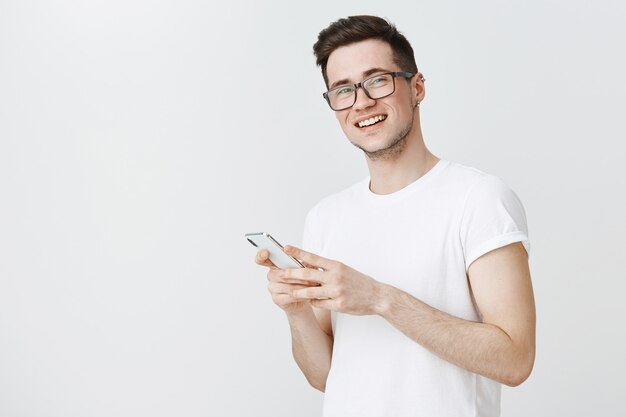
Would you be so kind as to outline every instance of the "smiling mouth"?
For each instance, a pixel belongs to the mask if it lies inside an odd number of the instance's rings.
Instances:
[[[363,120],[357,123],[355,123],[355,126],[359,128],[363,128],[375,125],[385,120],[388,117],[385,115],[378,115],[367,119]]]

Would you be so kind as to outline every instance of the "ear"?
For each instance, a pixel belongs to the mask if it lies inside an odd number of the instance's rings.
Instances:
[[[418,72],[411,80],[412,94],[412,100],[415,106],[416,106],[424,100],[425,96],[425,84],[424,86],[425,79],[422,73]]]

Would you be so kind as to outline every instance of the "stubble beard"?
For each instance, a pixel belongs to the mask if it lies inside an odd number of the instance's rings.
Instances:
[[[354,146],[362,150],[371,161],[392,160],[402,153],[406,146],[408,133],[412,130],[414,116],[412,113],[411,119],[407,124],[404,129],[399,132],[390,142],[387,147],[374,151],[369,151],[353,142],[352,143]]]

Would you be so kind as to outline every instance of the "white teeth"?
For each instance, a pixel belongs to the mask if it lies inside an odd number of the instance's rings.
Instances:
[[[363,127],[372,125],[373,124],[386,119],[386,116],[384,115],[379,115],[369,119],[361,121],[358,124],[359,127]]]

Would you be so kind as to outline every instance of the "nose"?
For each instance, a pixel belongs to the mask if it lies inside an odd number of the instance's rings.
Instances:
[[[357,88],[356,93],[356,100],[353,106],[354,110],[362,110],[372,106],[377,102],[368,96],[362,88]]]

